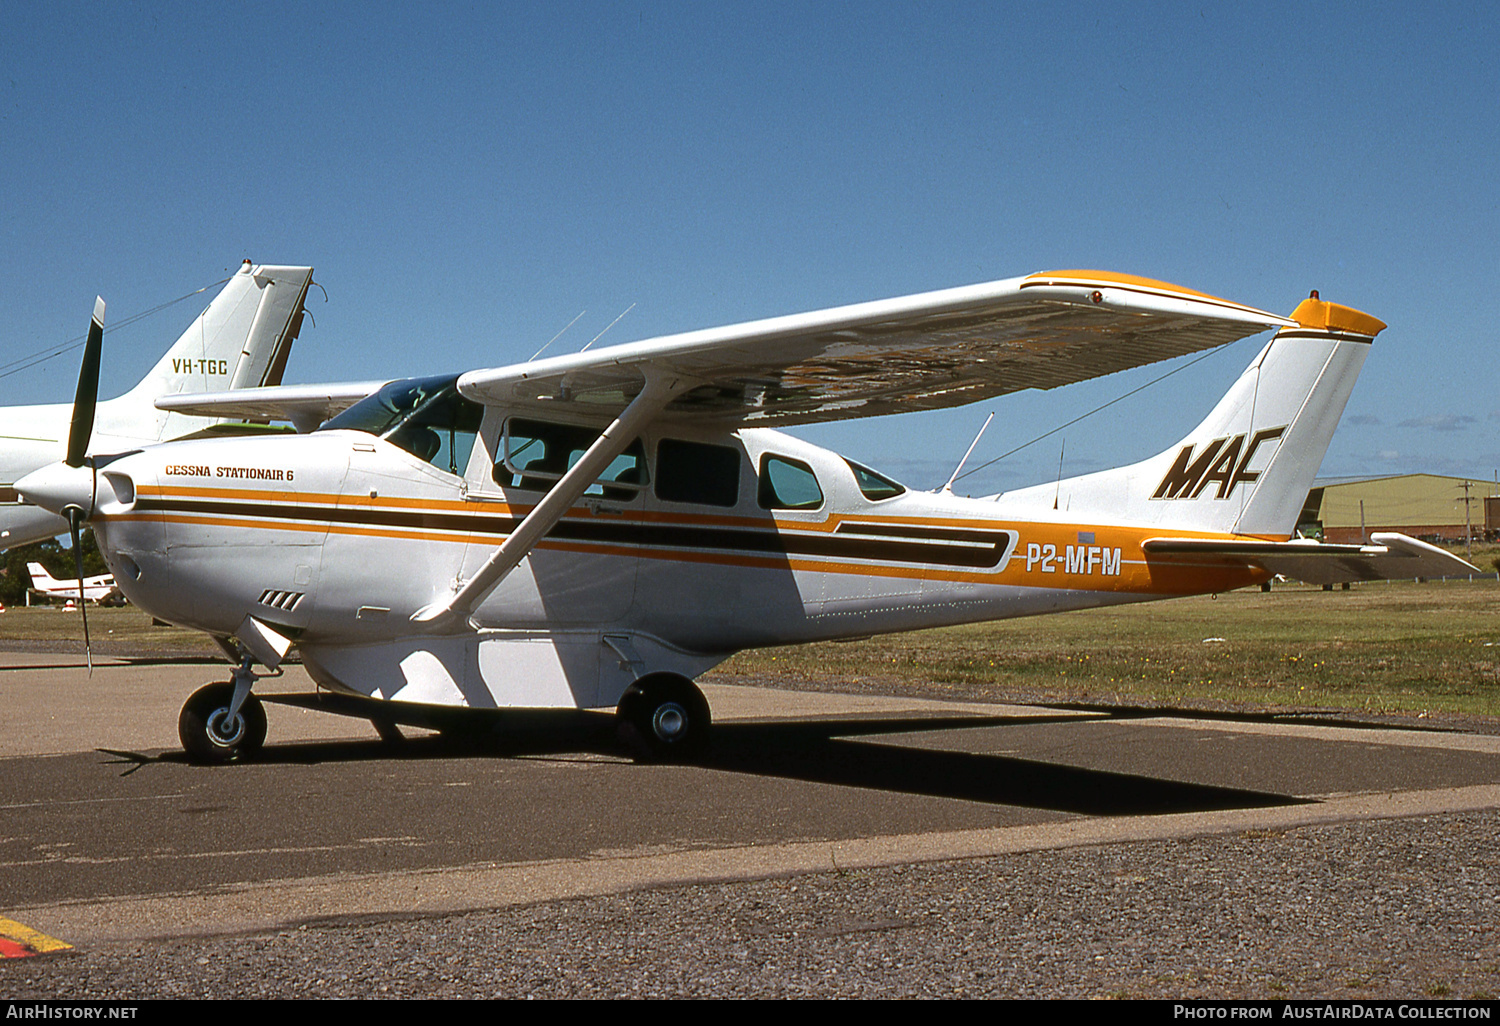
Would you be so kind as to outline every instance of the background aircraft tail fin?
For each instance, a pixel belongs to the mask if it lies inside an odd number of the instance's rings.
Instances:
[[[1147,460],[1125,467],[1004,494],[1002,502],[1046,503],[1075,517],[1097,514],[1102,518],[1188,530],[1286,537],[1291,534],[1374,336],[1386,325],[1354,309],[1320,301],[1315,294],[1291,315],[1299,326],[1279,330],[1202,423],[1177,444]]]
[[[182,415],[158,413],[153,404],[159,396],[279,384],[291,345],[299,333],[304,314],[303,305],[313,272],[311,267],[253,266],[247,261],[151,371],[124,398],[133,406],[138,403],[157,415],[158,439],[174,437],[172,421]]]

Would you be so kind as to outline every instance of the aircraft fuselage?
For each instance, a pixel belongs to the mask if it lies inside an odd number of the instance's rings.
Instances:
[[[457,627],[433,635],[410,620],[471,576],[545,493],[549,472],[527,454],[549,440],[547,423],[491,409],[479,433],[427,459],[365,432],[327,429],[305,436],[187,441],[163,445],[108,463],[100,473],[98,532],[123,593],[157,617],[221,636],[234,635],[249,615],[293,638],[323,683],[390,698],[412,680],[409,662],[463,663],[483,679],[510,675],[485,663],[485,643],[527,666],[528,653],[547,663],[530,678],[578,677],[569,664],[583,657],[588,684],[536,697],[523,681],[486,690],[497,704],[610,704],[619,696],[607,664],[648,663],[693,676],[740,649],[1005,618],[1238,587],[1267,578],[1261,571],[1149,565],[1140,544],[1159,527],[1076,523],[1043,509],[1009,516],[1002,502],[908,491],[826,450],[777,431],[650,431]],[[484,692],[457,682],[466,704],[488,704]],[[405,697],[446,700],[421,689]],[[560,436],[588,429],[559,423]]]

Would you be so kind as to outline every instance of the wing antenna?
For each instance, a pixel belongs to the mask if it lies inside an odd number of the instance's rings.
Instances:
[[[598,334],[579,350],[580,353],[587,350],[626,315],[633,309],[636,303],[632,302],[629,306]]]
[[[546,343],[542,347],[537,350],[527,362],[531,362],[537,359],[543,351],[559,338],[581,318],[586,312],[586,308],[578,314]]]

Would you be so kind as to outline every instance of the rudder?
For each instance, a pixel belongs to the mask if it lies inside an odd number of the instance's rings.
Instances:
[[[213,391],[278,384],[288,351],[299,332],[303,316],[303,305],[312,274],[311,267],[252,266],[247,260],[209,305],[145,377],[123,399],[151,410],[157,397],[188,392]],[[172,437],[169,421],[178,414],[159,416],[160,438]]]
[[[1130,466],[1009,493],[1000,499],[1031,504],[1043,499],[1074,516],[1096,514],[1103,519],[1191,530],[1273,537],[1289,537],[1374,337],[1385,324],[1354,309],[1319,300],[1315,293],[1291,315],[1298,326],[1279,330],[1205,419],[1185,438],[1159,455]]]

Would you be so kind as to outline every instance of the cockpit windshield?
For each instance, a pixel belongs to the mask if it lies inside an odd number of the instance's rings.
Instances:
[[[382,438],[427,462],[455,474],[463,474],[483,417],[483,407],[464,398],[456,391],[457,374],[393,381],[325,423],[318,430],[357,430]]]

